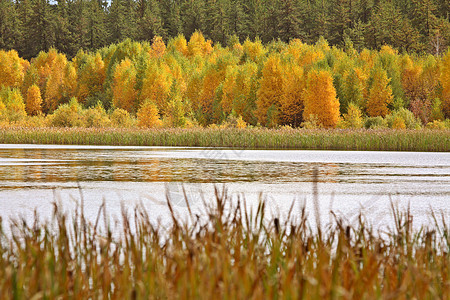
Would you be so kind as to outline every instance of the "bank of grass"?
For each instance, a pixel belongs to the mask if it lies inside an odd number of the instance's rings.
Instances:
[[[202,216],[191,213],[182,222],[168,201],[172,217],[172,225],[164,227],[150,223],[146,210],[139,208],[122,214],[120,232],[102,231],[101,228],[108,228],[108,221],[104,216],[104,205],[100,208],[96,222],[88,224],[80,207],[70,216],[63,213],[63,209],[56,204],[52,221],[45,224],[39,221],[28,223],[22,220],[8,223],[12,226],[9,233],[4,233],[0,226],[0,299],[9,299],[247,299],[450,299],[450,227],[444,217],[434,216],[433,224],[414,231],[411,216],[393,208],[394,222],[390,231],[381,233],[376,231],[360,217],[357,224],[347,224],[339,219],[325,229],[310,226],[304,209],[292,213],[293,205],[289,215],[268,220],[263,201],[251,213],[243,201],[230,202],[226,192],[216,190],[214,205],[205,206]]]
[[[246,149],[304,149],[327,150],[419,151],[438,151],[445,152],[450,150],[450,130],[432,130],[428,129],[414,130],[395,130],[391,129],[373,130],[362,130],[339,129],[332,130],[316,129],[312,130],[287,128],[281,129],[249,128],[245,129],[225,128],[158,129],[115,129],[83,128],[1,128],[0,133],[0,143],[19,144],[50,144],[73,145],[100,145],[135,146],[176,146],[209,147],[224,147]]]

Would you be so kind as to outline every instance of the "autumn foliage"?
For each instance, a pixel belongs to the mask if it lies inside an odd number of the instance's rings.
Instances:
[[[36,85],[32,85],[28,90],[27,94],[26,103],[26,110],[29,115],[34,115],[39,114],[42,110],[42,100],[40,91],[38,86]]]
[[[137,104],[137,91],[135,90],[136,80],[136,70],[134,64],[127,58],[120,63],[119,63],[114,72],[112,89],[113,95],[113,103],[116,107],[124,109],[130,112],[135,112]]]
[[[339,118],[339,102],[337,98],[331,74],[327,71],[323,70],[313,70],[308,74],[307,83],[305,91],[304,111],[303,114],[305,120],[312,120],[316,118],[320,125],[327,127],[334,127],[337,125]]]
[[[386,73],[381,67],[378,67],[373,70],[372,79],[372,83],[370,88],[368,97],[366,107],[367,114],[371,117],[382,116],[382,117],[386,116],[389,112],[388,106],[393,100],[392,90],[389,84],[389,79]]]
[[[442,87],[442,96],[444,112],[447,118],[449,118],[450,116],[450,51],[443,57],[442,64],[442,69],[440,79]]]
[[[283,71],[280,57],[275,55],[268,58],[262,71],[262,78],[260,83],[260,87],[258,91],[258,98],[256,102],[257,108],[257,117],[259,122],[264,125],[273,126],[279,122],[279,108],[283,90]]]
[[[162,123],[160,119],[157,107],[155,104],[149,101],[144,102],[137,112],[138,126],[145,128],[161,127]]]
[[[390,46],[383,46],[380,51],[363,49],[358,51],[349,43],[342,49],[330,46],[322,37],[314,44],[307,44],[298,39],[293,39],[287,44],[280,41],[264,44],[258,38],[241,42],[237,36],[228,47],[213,44],[198,30],[188,39],[181,35],[167,41],[156,35],[150,43],[125,40],[93,52],[79,51],[72,59],[52,48],[29,61],[19,57],[16,51],[0,51],[0,109],[3,122],[17,122],[29,116],[43,117],[46,124],[67,124],[71,126],[176,127],[221,125],[226,127],[237,119],[247,126],[279,127],[284,126],[300,127],[392,127],[403,128],[402,121],[407,128],[417,128],[433,121],[445,122],[450,115],[450,52],[442,56],[400,54]],[[63,121],[61,114],[75,111],[82,122]],[[52,116],[57,112],[59,121],[52,122]],[[404,115],[405,110],[412,114]]]

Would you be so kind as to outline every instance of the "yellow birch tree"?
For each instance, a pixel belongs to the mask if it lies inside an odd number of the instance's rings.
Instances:
[[[443,111],[446,117],[450,119],[450,51],[448,51],[446,55],[442,58],[442,63],[441,74],[440,79],[442,87],[442,101]]]
[[[373,69],[372,76],[372,83],[370,88],[368,97],[366,105],[366,110],[367,114],[371,117],[381,116],[384,117],[389,114],[389,110],[388,106],[393,100],[392,90],[389,84],[390,81],[385,70],[378,66]]]
[[[295,126],[299,126],[302,121],[303,107],[304,109],[303,98],[304,90],[306,86],[306,80],[304,75],[303,68],[296,65],[292,65],[288,68],[287,68],[284,74],[283,85],[283,92],[280,99],[281,120],[283,124],[289,124]]]
[[[40,90],[38,86],[36,85],[32,85],[28,90],[26,100],[26,110],[29,116],[30,115],[36,115],[42,112],[42,105],[43,99],[42,101]]]
[[[151,128],[160,127],[162,124],[161,118],[160,120],[158,109],[156,105],[150,101],[145,101],[140,107],[137,112],[137,116],[138,124],[139,127],[147,128]]]
[[[303,117],[307,121],[317,120],[319,124],[325,127],[335,127],[339,120],[339,102],[336,96],[336,91],[333,85],[333,79],[330,73],[324,70],[313,70],[308,73],[305,92]]]
[[[262,125],[273,126],[277,125],[279,121],[279,109],[280,101],[283,91],[283,71],[280,58],[278,55],[271,55],[269,57],[264,65],[262,72],[262,76],[259,89],[257,93],[256,108],[256,112],[255,114],[258,120]]]
[[[116,66],[113,77],[113,84],[112,88],[113,96],[113,103],[115,107],[124,109],[130,112],[135,112],[137,103],[137,91],[135,90],[136,80],[136,70],[132,62],[127,58],[126,58]]]

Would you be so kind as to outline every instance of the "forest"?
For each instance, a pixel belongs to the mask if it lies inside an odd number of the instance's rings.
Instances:
[[[206,38],[225,46],[232,46],[237,38],[242,43],[248,38],[252,40],[258,37],[265,44],[277,39],[286,43],[293,39],[299,39],[306,44],[315,44],[322,35],[332,46],[344,46],[346,39],[352,40],[356,50],[361,51],[365,48],[379,50],[385,43],[402,52],[430,53],[436,55],[442,54],[450,41],[450,2],[446,0],[108,0],[0,0],[0,49],[16,49],[20,56],[29,59],[38,55],[40,51],[47,51],[52,47],[72,58],[81,49],[92,51],[129,38],[136,41],[151,41],[155,35],[161,36],[166,43],[180,34],[189,37],[196,31],[201,31]]]
[[[99,1],[59,1],[53,4],[44,0],[18,1],[1,0],[0,9],[0,74],[0,123],[5,126],[48,127],[175,127],[216,126],[242,127],[246,126],[324,128],[444,128],[449,127],[450,107],[450,53],[446,49],[449,33],[448,1],[412,0],[372,1],[368,0],[298,1],[113,1],[109,4]]]

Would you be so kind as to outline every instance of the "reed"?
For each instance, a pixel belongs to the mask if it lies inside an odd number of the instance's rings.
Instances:
[[[0,299],[106,298],[117,299],[147,299],[152,298],[175,299],[253,299],[272,298],[297,299],[450,299],[450,240],[448,219],[434,215],[434,224],[415,231],[409,213],[393,208],[394,226],[390,231],[381,234],[360,218],[357,224],[348,224],[336,217],[334,223],[318,230],[309,224],[305,208],[293,214],[293,205],[287,216],[270,219],[266,214],[263,200],[252,211],[244,201],[231,201],[225,190],[216,189],[213,204],[205,204],[204,213],[200,216],[191,211],[187,200],[189,214],[183,222],[168,199],[172,220],[169,226],[151,223],[145,209],[137,207],[134,211],[122,211],[120,232],[114,231],[105,215],[105,204],[100,207],[96,221],[91,224],[86,220],[81,206],[71,215],[65,214],[60,206],[55,204],[52,221],[42,222],[36,217],[34,223],[18,220],[7,223],[11,229],[7,233],[0,227]]]
[[[0,143],[21,144],[105,145],[140,146],[171,146],[220,147],[250,149],[304,149],[327,150],[359,150],[388,151],[438,151],[445,152],[450,150],[450,130],[394,130],[390,129],[376,130],[365,130],[337,129],[333,130],[280,129],[250,128],[246,129],[224,128],[156,129],[151,130],[131,129],[65,128],[2,128],[0,132]]]

